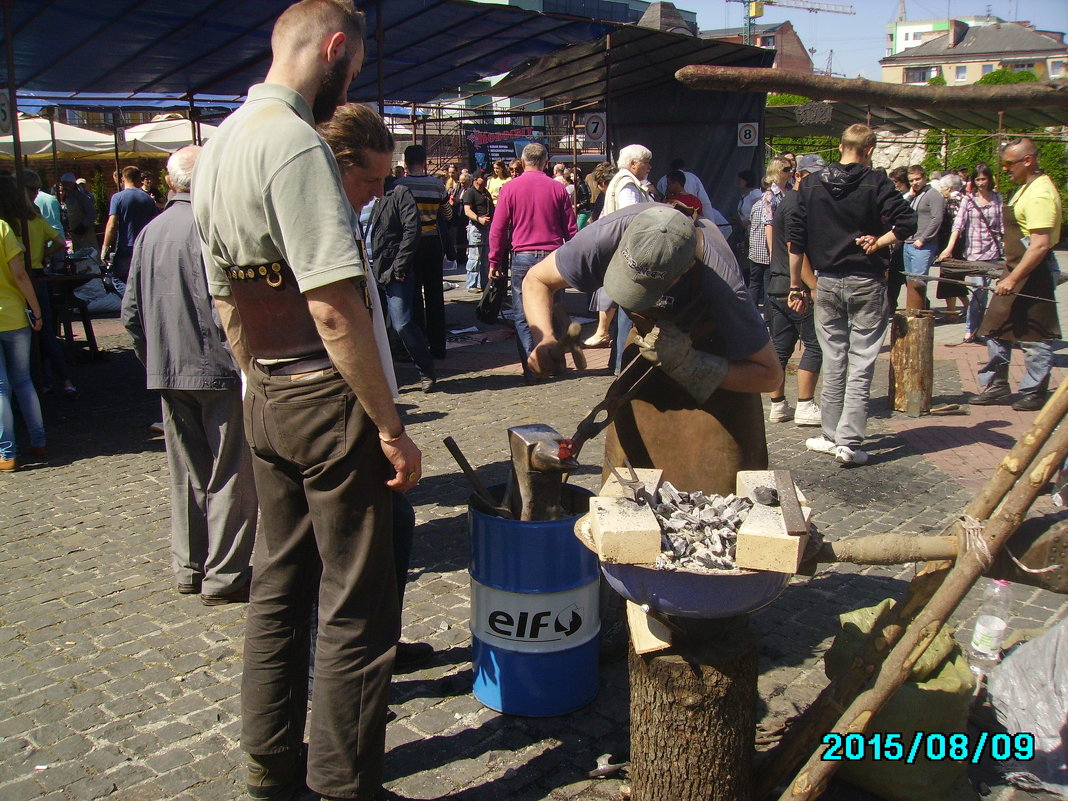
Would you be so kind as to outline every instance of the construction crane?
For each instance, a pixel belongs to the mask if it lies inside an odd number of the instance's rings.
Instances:
[[[727,2],[737,2],[745,5],[745,12],[743,30],[743,40],[745,44],[752,45],[754,20],[763,16],[764,6],[777,6],[805,10],[813,13],[820,12],[837,13],[855,15],[853,5],[821,2],[809,2],[805,0],[766,0],[753,2],[749,0],[727,0]]]

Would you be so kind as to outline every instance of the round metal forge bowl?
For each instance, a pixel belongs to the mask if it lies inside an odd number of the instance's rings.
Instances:
[[[740,570],[732,573],[708,573],[683,570],[664,570],[632,564],[613,564],[601,562],[600,567],[609,585],[623,597],[639,605],[649,604],[650,609],[669,615],[700,619],[733,617],[755,611],[774,601],[783,591],[791,578],[790,574],[776,572]],[[589,527],[589,514],[580,517],[575,526],[575,535],[587,548],[596,553]]]
[[[648,604],[651,609],[668,615],[691,618],[724,618],[737,616],[758,610],[774,600],[785,590],[791,574],[763,571],[741,571],[734,573],[701,573],[684,570],[664,570],[629,564],[610,564],[601,562],[602,572],[611,587],[625,598],[639,605]]]

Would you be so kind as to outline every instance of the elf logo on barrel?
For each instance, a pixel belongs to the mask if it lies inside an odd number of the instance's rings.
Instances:
[[[555,593],[514,593],[486,586],[473,580],[471,626],[473,635],[484,642],[512,650],[530,652],[545,652],[569,649],[588,642],[599,631],[598,600],[598,582],[594,581],[586,585]]]
[[[521,611],[516,617],[503,610],[496,610],[490,613],[488,623],[490,630],[502,637],[535,640],[556,640],[574,635],[582,627],[582,609],[573,604],[556,615],[554,620],[552,611],[539,611],[532,614],[527,611]]]

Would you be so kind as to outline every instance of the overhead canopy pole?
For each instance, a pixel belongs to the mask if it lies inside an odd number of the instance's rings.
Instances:
[[[121,172],[119,152],[119,122],[120,112],[116,110],[113,114],[113,133],[114,151],[115,173],[115,181],[118,189],[122,190],[121,177]]]
[[[18,192],[24,196],[22,153],[17,107],[17,93],[11,20],[12,0],[3,0],[3,20],[7,77],[8,106],[11,117],[13,148],[13,154],[16,166],[15,177]],[[31,275],[32,265],[29,244],[30,243],[28,221],[24,215],[21,220],[21,238],[25,245],[23,255],[27,273]]]
[[[191,128],[191,139],[194,145],[202,145],[200,135],[200,129],[197,118],[197,110],[195,104],[194,97],[190,92],[187,96],[189,108],[189,117]]]
[[[604,61],[605,65],[605,97],[606,135],[605,140],[607,161],[614,162],[615,145],[611,120],[612,83],[611,78],[611,44],[612,34],[608,33],[605,37]]]
[[[376,5],[376,47],[377,51],[376,55],[377,67],[377,93],[379,112],[381,116],[385,116],[384,73],[384,57],[385,35],[382,14],[382,0],[377,0]]]
[[[48,115],[50,128],[51,148],[52,155],[53,183],[58,185],[58,179],[59,175],[58,168],[58,151],[55,132],[55,119],[56,107],[53,106],[48,109]]]

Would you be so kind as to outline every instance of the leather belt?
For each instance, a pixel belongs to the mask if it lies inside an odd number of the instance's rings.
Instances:
[[[323,353],[285,362],[265,364],[257,360],[259,367],[273,377],[296,377],[307,378],[312,376],[306,374],[314,372],[323,372],[332,366],[330,359]]]
[[[515,251],[511,251],[513,255],[529,255],[544,258],[551,254],[554,251],[548,250],[537,250]]]

